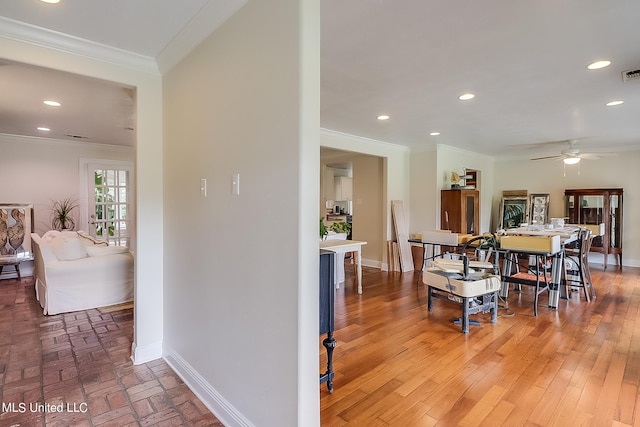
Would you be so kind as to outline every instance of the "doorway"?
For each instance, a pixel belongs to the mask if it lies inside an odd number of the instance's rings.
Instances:
[[[81,189],[83,203],[81,203],[81,220],[92,237],[108,241],[109,245],[126,247],[134,251],[134,233],[135,216],[133,174],[134,168],[132,162],[126,162],[99,160],[85,160],[81,166],[84,179]]]
[[[365,265],[378,268],[383,268],[386,244],[386,222],[387,218],[385,206],[386,194],[385,195],[386,165],[385,158],[361,153],[321,147],[321,171],[330,168],[343,171],[343,175],[351,174],[351,200],[347,203],[352,223],[352,239],[367,242],[362,249],[362,254]],[[325,190],[326,183],[321,183],[320,217],[326,216],[326,195],[332,193]],[[321,182],[325,179],[323,175]]]

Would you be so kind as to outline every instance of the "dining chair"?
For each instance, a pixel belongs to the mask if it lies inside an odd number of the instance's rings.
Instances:
[[[511,283],[514,284],[514,290],[521,291],[520,285],[525,285],[534,287],[534,316],[537,316],[538,312],[539,295],[545,292],[549,292],[552,279],[550,272],[551,268],[551,262],[548,255],[542,254],[531,254],[522,258],[528,260],[528,265],[521,265],[519,254],[512,252],[508,252],[505,256],[505,260],[502,279],[505,284]]]
[[[588,258],[591,242],[591,230],[582,227],[579,232],[577,240],[574,244],[568,245],[565,249],[565,260],[564,264],[565,282],[568,291],[572,288],[582,288],[587,301],[590,301],[590,293],[595,299],[596,295],[592,282],[589,269]]]

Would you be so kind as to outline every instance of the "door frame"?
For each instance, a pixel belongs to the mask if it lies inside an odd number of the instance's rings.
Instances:
[[[93,159],[81,158],[80,161],[79,203],[80,211],[80,218],[79,229],[84,230],[90,233],[88,229],[90,215],[88,211],[90,205],[89,200],[89,179],[89,166],[95,166],[106,169],[126,169],[130,171],[128,192],[131,202],[130,223],[131,229],[130,236],[130,250],[135,252],[136,240],[136,232],[135,228],[136,224],[135,187],[135,173],[134,162],[130,161],[122,160]]]

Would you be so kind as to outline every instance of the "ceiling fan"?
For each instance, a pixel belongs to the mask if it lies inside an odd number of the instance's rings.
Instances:
[[[571,140],[561,141],[562,143],[566,143],[570,146],[566,149],[562,150],[560,154],[558,155],[540,157],[529,159],[531,160],[562,159],[565,164],[575,164],[579,163],[583,159],[598,159],[604,156],[614,156],[616,153],[606,153],[602,152],[596,153],[584,153],[579,150],[576,146],[577,140],[573,139]]]

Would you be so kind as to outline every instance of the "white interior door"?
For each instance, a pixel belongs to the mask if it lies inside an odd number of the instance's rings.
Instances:
[[[110,162],[108,163],[87,163],[87,178],[86,182],[87,192],[87,227],[89,234],[96,238],[108,241],[110,245],[132,247],[133,225],[134,227],[133,165],[129,163]]]

